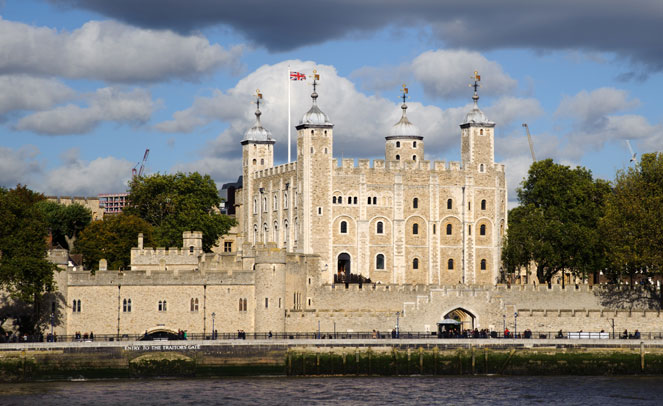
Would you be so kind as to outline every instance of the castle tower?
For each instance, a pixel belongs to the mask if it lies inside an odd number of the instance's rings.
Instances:
[[[262,215],[260,208],[261,200],[267,196],[260,196],[260,192],[254,194],[253,187],[253,174],[257,171],[273,167],[273,147],[276,141],[271,137],[271,132],[264,128],[260,121],[261,112],[259,108],[262,95],[258,90],[257,93],[256,104],[257,108],[255,114],[256,118],[256,122],[251,128],[247,130],[241,143],[242,147],[243,191],[242,189],[244,207],[243,211],[244,223],[243,228],[245,232],[244,241],[248,241],[253,244],[255,244],[261,233],[253,233],[254,223],[262,225],[262,221],[255,222],[253,218],[254,213]]]
[[[404,86],[402,95],[403,103],[401,107],[402,111],[402,118],[391,128],[391,135],[386,137],[385,152],[385,158],[386,162],[393,161],[417,162],[424,159],[424,149],[423,136],[420,136],[418,128],[409,121],[406,114],[407,108],[405,101],[407,97],[408,88]]]
[[[461,130],[461,152],[462,166],[467,170],[476,167],[476,170],[482,172],[493,166],[494,160],[494,131],[495,123],[487,119],[483,112],[479,109],[478,104],[479,97],[477,91],[479,85],[480,77],[475,70],[474,83],[470,86],[474,87],[474,93],[472,98],[474,103],[473,109],[466,115],[465,120],[460,126]]]
[[[318,75],[314,72],[313,93],[311,94],[312,106],[304,115],[296,128],[298,132],[297,139],[297,218],[296,233],[298,242],[296,251],[304,253],[316,253],[322,256],[324,263],[329,263],[331,252],[331,242],[332,238],[331,221],[332,209],[331,205],[332,183],[333,126],[327,115],[318,108],[317,101],[318,95],[316,91]]]

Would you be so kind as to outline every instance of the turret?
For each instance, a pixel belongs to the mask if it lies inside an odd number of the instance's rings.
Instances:
[[[494,131],[495,123],[487,119],[483,112],[479,109],[478,104],[479,97],[477,91],[479,86],[480,77],[476,71],[473,78],[475,83],[471,85],[474,89],[474,93],[472,98],[474,103],[473,109],[467,113],[464,122],[460,124],[461,132],[461,153],[462,165],[467,170],[476,170],[479,172],[485,172],[488,168],[492,168],[494,163]]]
[[[386,136],[385,153],[385,157],[386,161],[401,161],[418,162],[424,159],[424,149],[423,136],[420,136],[418,128],[410,122],[406,114],[408,107],[405,102],[407,97],[408,88],[403,85],[403,92],[402,96],[403,102],[401,106],[402,112],[402,118],[392,127],[390,136]]]

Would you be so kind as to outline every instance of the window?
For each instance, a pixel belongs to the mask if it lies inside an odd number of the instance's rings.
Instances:
[[[471,202],[468,202],[468,210],[471,210]]]
[[[232,252],[232,242],[227,241],[225,242],[224,243],[224,252]]]
[[[254,224],[253,241],[254,243],[257,242],[257,233],[258,229],[257,225]]]
[[[256,165],[257,164],[257,160],[255,159],[252,160],[253,165]]]
[[[242,312],[246,312],[247,310],[247,299],[245,298],[240,298],[239,301],[239,311]]]
[[[269,306],[269,299],[267,298],[265,298],[265,308],[267,309]]]
[[[257,212],[257,199],[254,199],[253,206],[253,214],[256,214]]]
[[[376,257],[376,264],[375,268],[378,270],[383,270],[384,268],[384,255],[382,254],[378,254]]]
[[[167,310],[167,301],[165,300],[158,302],[158,311],[161,312],[166,312]]]
[[[131,299],[125,299],[127,298],[123,299],[123,306],[122,308],[124,313],[128,312],[131,312]]]
[[[372,204],[372,200],[371,197],[368,197],[367,204],[370,205]]]
[[[413,141],[413,148],[417,148],[417,142],[415,141]]]
[[[382,221],[378,221],[376,225],[376,233],[379,234],[383,234],[384,230],[383,222]]]
[[[480,264],[480,269],[482,270],[486,270],[486,259],[481,259]]]
[[[267,210],[267,198],[265,197],[263,197],[262,206],[263,206],[262,209],[263,207],[263,212],[266,212]]]
[[[483,129],[480,129],[480,131],[479,135],[484,135],[484,133]]]
[[[346,221],[342,221],[340,224],[340,233],[345,234],[347,234],[347,223]]]
[[[418,207],[418,198],[415,197],[413,200],[413,204],[412,204],[414,209],[417,209]]]
[[[449,260],[448,258],[448,270],[453,270],[454,268],[454,260],[450,258]]]
[[[282,298],[279,297],[278,300],[278,308],[280,309],[282,306]]]
[[[317,210],[318,215],[322,215],[322,208],[320,207],[318,207]]]
[[[80,298],[79,300],[74,299],[72,305],[72,312],[76,312],[80,313],[81,311],[81,302]]]
[[[433,224],[432,231],[433,229],[433,235],[437,234],[436,233],[436,224]]]
[[[417,269],[419,268],[419,262],[418,258],[415,258],[413,259],[412,268],[416,270]]]
[[[484,198],[482,201],[481,199],[481,205],[480,203],[481,210],[486,210],[486,201]]]
[[[472,230],[471,225],[468,225],[468,235],[472,236],[470,235],[472,235]]]
[[[189,252],[192,253],[194,252],[194,246],[190,246],[189,248]]]
[[[353,199],[353,203],[356,204],[357,204],[358,200],[359,199],[355,196]]]
[[[337,201],[336,196],[333,196],[332,201],[333,204],[336,204]]]
[[[480,171],[481,173],[485,172],[484,164],[480,164]]]
[[[377,197],[373,197],[373,205],[377,205]]]
[[[283,203],[284,209],[286,209],[288,208],[288,195],[287,191],[284,191],[284,205]]]
[[[451,224],[447,224],[446,227],[446,234],[448,235],[452,235],[452,226]]]
[[[274,194],[273,199],[273,208],[274,210],[278,210],[278,195],[276,194]]]
[[[347,200],[347,204],[352,204],[352,197],[348,196]]]
[[[396,148],[400,148],[401,147],[400,142],[401,141],[397,141],[396,144]]]
[[[396,157],[396,160],[400,160],[400,155],[396,155],[395,159]]]
[[[480,235],[485,236],[486,234],[486,228],[485,224],[482,224],[480,227]]]
[[[261,165],[264,165],[264,159],[261,159]]]
[[[412,228],[412,232],[415,236],[416,235],[418,234],[418,224],[416,223],[414,223]]]
[[[417,157],[416,155],[413,155],[412,158],[413,161],[416,161]]]
[[[452,200],[453,199],[448,199],[447,202],[447,209],[450,210],[451,210],[453,205]]]
[[[193,312],[198,312],[199,308],[199,299],[197,298],[191,298],[190,301],[190,311]]]

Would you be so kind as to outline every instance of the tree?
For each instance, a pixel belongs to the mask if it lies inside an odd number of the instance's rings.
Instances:
[[[203,249],[208,252],[216,245],[220,236],[227,233],[231,227],[235,224],[235,220],[219,213],[218,208],[221,202],[216,185],[209,175],[202,176],[198,172],[188,174],[178,173],[173,175],[157,174],[147,177],[136,177],[130,183],[130,190],[128,198],[129,206],[124,209],[126,213],[138,216],[150,223],[154,228],[154,240],[157,245],[166,247],[181,246],[182,242],[182,231],[203,231]]]
[[[48,225],[37,203],[44,199],[43,195],[34,192],[23,186],[19,185],[15,188],[10,190],[0,190],[0,287],[6,290],[13,299],[23,302],[30,308],[26,315],[18,319],[20,333],[32,335],[39,331],[42,314],[41,306],[43,295],[55,290],[54,272],[58,269],[46,257],[47,245]]]
[[[137,237],[139,233],[143,233],[145,243],[150,244],[152,240],[152,226],[144,220],[136,216],[123,213],[118,215],[108,216],[103,220],[94,221],[80,233],[76,247],[76,252],[82,254],[84,267],[93,271],[98,270],[100,259],[106,259],[110,269],[127,269],[130,264],[130,250],[137,245]]]
[[[508,272],[534,264],[539,283],[549,283],[559,271],[568,271],[577,276],[584,277],[588,274],[602,268],[604,263],[604,249],[597,230],[598,222],[602,215],[605,195],[609,192],[609,184],[602,180],[593,180],[591,172],[583,167],[573,168],[558,164],[549,159],[533,163],[528,172],[528,178],[524,180],[517,192],[521,206],[512,209],[509,214],[508,234],[504,244],[502,258]]]
[[[600,223],[601,234],[607,247],[608,265],[604,273],[613,283],[627,282],[627,286],[622,286],[618,289],[613,290],[615,301],[612,305],[631,305],[638,301],[643,301],[646,306],[660,308],[663,304],[663,295],[654,282],[663,278],[663,153],[642,154],[641,160],[636,166],[617,173],[612,192],[607,196],[605,214]]]
[[[70,251],[74,251],[74,245],[78,235],[92,220],[92,214],[89,209],[77,203],[69,205],[65,205],[46,200],[44,200],[38,203],[38,207],[42,210],[49,225],[54,244],[56,243],[67,247]]]

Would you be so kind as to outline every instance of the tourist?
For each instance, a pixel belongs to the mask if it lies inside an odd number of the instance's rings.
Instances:
[[[640,339],[641,337],[641,335],[637,328],[633,336],[634,339]]]
[[[626,328],[623,333],[621,338],[624,339],[630,338],[629,337],[628,332]]]
[[[504,338],[509,338],[510,334],[510,332],[508,328],[505,328],[504,333]]]

